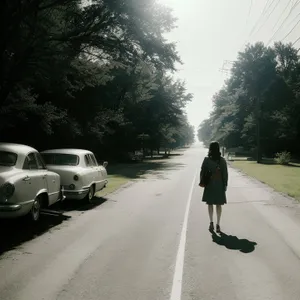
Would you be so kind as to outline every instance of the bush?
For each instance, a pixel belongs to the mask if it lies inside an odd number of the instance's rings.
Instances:
[[[275,159],[276,163],[280,164],[281,165],[288,165],[290,163],[291,159],[291,153],[286,151],[278,153],[275,155]]]

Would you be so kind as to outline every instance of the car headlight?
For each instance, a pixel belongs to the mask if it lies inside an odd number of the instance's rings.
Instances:
[[[79,176],[77,175],[76,175],[72,178],[76,181],[80,180],[79,179]]]
[[[1,193],[5,199],[7,199],[11,198],[14,193],[15,189],[15,186],[13,184],[9,183],[4,183],[6,184],[2,185],[1,189]]]

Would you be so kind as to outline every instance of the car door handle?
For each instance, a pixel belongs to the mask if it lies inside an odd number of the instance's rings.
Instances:
[[[23,181],[29,181],[31,178],[29,176],[25,176],[27,177],[23,178]]]

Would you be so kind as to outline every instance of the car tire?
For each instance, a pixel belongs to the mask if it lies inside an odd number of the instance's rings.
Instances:
[[[40,196],[37,196],[34,201],[31,209],[28,215],[29,219],[33,222],[38,222],[40,218],[41,210],[42,200]]]
[[[91,185],[89,189],[89,191],[86,197],[86,199],[88,203],[92,203],[92,199],[93,199],[95,193],[95,189],[94,185]]]

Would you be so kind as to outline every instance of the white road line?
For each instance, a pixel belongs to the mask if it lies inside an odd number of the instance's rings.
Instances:
[[[197,173],[196,173],[193,180],[188,199],[185,213],[184,218],[184,222],[183,224],[181,233],[179,246],[176,259],[176,262],[172,288],[170,300],[180,300],[181,298],[182,285],[183,275],[184,259],[185,253],[186,237],[188,221],[192,197],[195,184],[197,175]]]

